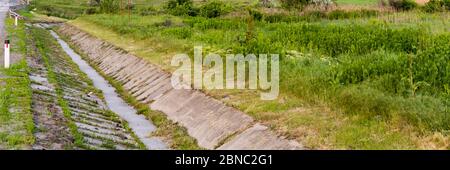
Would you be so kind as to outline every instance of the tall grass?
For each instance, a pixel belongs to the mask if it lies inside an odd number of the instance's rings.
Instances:
[[[122,34],[140,39],[155,38],[179,40],[192,45],[197,44],[205,44],[213,46],[220,52],[247,53],[278,53],[282,55],[281,80],[282,92],[292,94],[311,102],[324,102],[345,113],[365,115],[369,118],[376,118],[389,119],[394,116],[400,116],[417,126],[425,129],[442,130],[450,130],[448,114],[448,102],[450,78],[450,49],[448,45],[450,41],[450,34],[446,32],[433,33],[417,25],[410,25],[392,24],[384,22],[355,22],[351,23],[343,22],[299,22],[289,23],[285,22],[269,23],[265,21],[256,21],[252,41],[245,39],[248,27],[246,22],[238,19],[210,19],[198,17],[148,16],[134,16],[131,21],[126,17],[115,15],[96,15],[84,17],[82,19],[104,26]],[[295,54],[291,54],[292,50],[296,50]],[[165,24],[169,19],[171,24]]]

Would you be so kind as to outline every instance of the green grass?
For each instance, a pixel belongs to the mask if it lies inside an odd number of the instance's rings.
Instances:
[[[263,53],[282,53],[281,82],[281,99],[270,102],[257,101],[252,93],[209,92],[217,98],[230,94],[234,97],[226,103],[245,111],[260,121],[269,122],[271,127],[301,141],[305,139],[310,147],[353,148],[376,149],[385,148],[400,149],[417,148],[422,137],[434,132],[445,133],[449,130],[448,99],[446,88],[450,82],[448,72],[436,72],[432,69],[445,70],[449,68],[448,64],[440,61],[446,61],[450,51],[446,43],[450,39],[447,31],[449,22],[444,19],[449,14],[424,14],[413,12],[393,16],[387,14],[380,18],[374,17],[352,20],[321,20],[314,22],[306,22],[302,21],[289,23],[280,22],[270,23],[259,21],[255,22],[254,39],[246,43],[239,43],[247,31],[247,23],[241,20],[229,19],[212,19],[185,17],[177,17],[165,15],[151,16],[135,16],[130,20],[126,16],[112,15],[96,15],[83,17],[72,23],[91,33],[114,43],[136,55],[143,57],[168,69],[169,58],[177,53],[191,52],[193,45],[204,45],[207,52],[225,53],[225,51]],[[318,116],[314,117],[290,111],[303,107],[307,109],[318,107]],[[305,137],[299,135],[301,129],[320,129],[326,129],[313,132]],[[167,20],[171,20],[173,24],[167,28],[159,25]],[[411,21],[427,18],[425,24],[418,25]],[[151,51],[146,50],[149,46],[158,46]],[[413,66],[409,67],[412,55]],[[413,80],[411,84],[410,77],[411,69]],[[131,41],[135,42],[133,46],[128,46]],[[329,112],[323,115],[319,112]],[[286,121],[291,125],[286,127]]]
[[[2,64],[0,70],[0,148],[5,149],[28,149],[34,142],[34,138],[33,134],[34,128],[33,115],[31,111],[31,96],[32,94],[30,86],[30,81],[28,77],[28,73],[29,71],[25,59],[21,59],[20,61],[14,64],[13,63],[9,69],[4,69]],[[12,19],[6,19],[5,25],[8,33],[8,37],[12,43],[11,53],[24,56],[26,54],[25,39],[26,41],[25,32],[25,27],[21,21],[19,27],[14,28]]]
[[[31,111],[31,98],[30,81],[28,78],[28,73],[26,61],[24,60],[11,66],[9,70],[0,69],[0,75],[7,76],[7,78],[0,78],[0,147],[4,149],[23,149],[27,148],[34,143],[34,135],[33,137],[34,126],[33,117]]]

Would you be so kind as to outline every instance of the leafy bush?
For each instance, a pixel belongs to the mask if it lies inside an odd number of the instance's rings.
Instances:
[[[427,2],[423,8],[426,12],[441,12],[446,10],[450,10],[450,0],[429,0],[431,1]]]
[[[417,7],[419,5],[413,0],[389,0],[389,5],[393,8],[398,11],[406,11],[411,10]]]
[[[118,0],[102,0],[100,3],[100,12],[105,13],[118,13],[120,9],[120,1]]]
[[[174,9],[178,6],[187,6],[192,7],[193,5],[193,1],[191,0],[169,0],[165,6],[164,8],[169,10],[173,10]]]
[[[145,8],[140,8],[139,11],[139,15],[143,16],[152,15],[157,13],[157,11],[154,7],[150,6]]]
[[[198,14],[198,9],[193,6],[193,1],[191,0],[171,0],[169,1],[168,1],[164,8],[171,14],[177,16],[197,16]]]
[[[84,12],[84,14],[89,14],[87,15],[94,14],[98,13],[97,8],[94,8],[90,7],[92,8],[87,8]]]
[[[262,20],[264,15],[259,11],[258,10],[250,9],[249,8],[249,13],[253,19],[257,21],[261,21]]]
[[[200,15],[204,17],[211,18],[215,18],[220,16],[226,13],[225,4],[219,1],[213,1],[201,6],[200,11]]]

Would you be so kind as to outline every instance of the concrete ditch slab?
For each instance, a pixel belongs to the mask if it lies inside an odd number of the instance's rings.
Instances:
[[[278,136],[266,127],[258,124],[254,125],[255,121],[243,112],[231,107],[227,106],[221,102],[199,91],[193,90],[175,90],[170,85],[170,74],[156,66],[140,58],[127,53],[125,51],[118,48],[84,32],[73,26],[66,24],[59,28],[58,32],[70,38],[71,42],[87,55],[87,58],[101,70],[105,74],[121,82],[125,89],[140,101],[144,103],[149,103],[151,109],[165,113],[169,119],[185,127],[190,135],[195,138],[200,146],[207,149],[302,149],[301,145],[294,141],[288,140]]]

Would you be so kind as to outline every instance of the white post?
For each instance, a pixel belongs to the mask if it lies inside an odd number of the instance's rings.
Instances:
[[[18,16],[15,16],[15,26],[18,26]]]
[[[5,68],[9,68],[10,64],[10,44],[9,40],[5,40],[4,51],[4,64]]]

